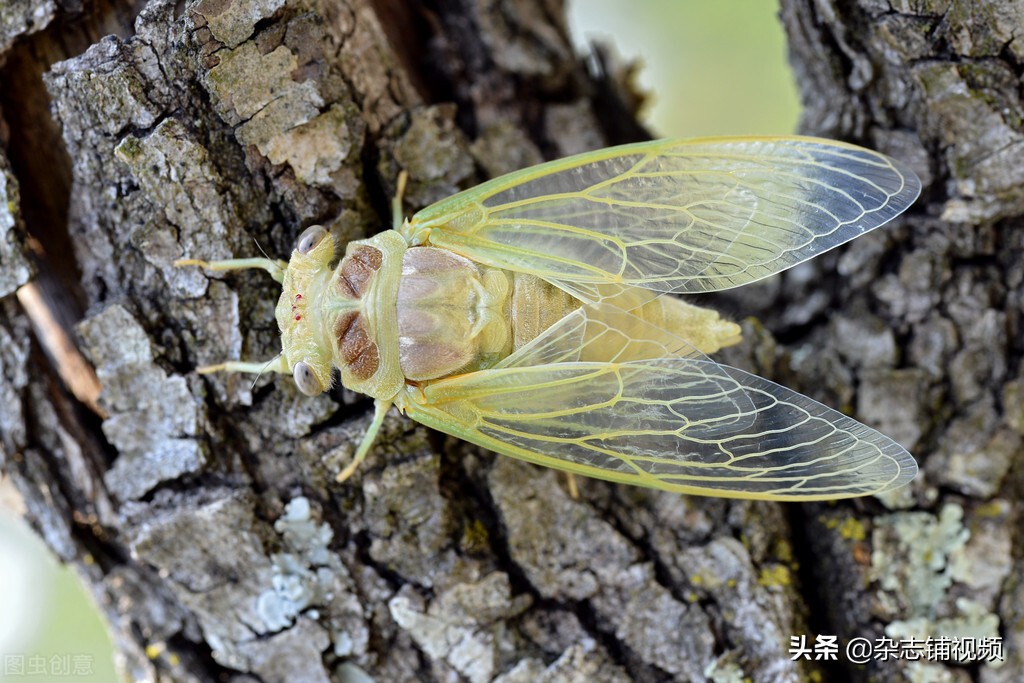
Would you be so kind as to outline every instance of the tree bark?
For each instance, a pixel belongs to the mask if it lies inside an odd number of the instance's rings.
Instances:
[[[803,131],[859,142],[910,162],[926,184],[923,198],[905,219],[767,282],[715,298],[725,310],[746,313],[745,341],[722,358],[854,414],[912,449],[924,468],[915,485],[885,499],[802,506],[692,498],[584,480],[576,501],[559,475],[492,454],[390,414],[368,462],[343,486],[333,482],[371,418],[369,401],[343,389],[309,400],[287,380],[194,374],[195,366],[230,359],[271,359],[280,349],[272,312],[280,290],[258,271],[212,277],[171,265],[178,257],[287,256],[304,226],[323,222],[343,242],[390,226],[388,205],[399,169],[409,171],[406,214],[482,180],[534,162],[642,137],[626,70],[591,70],[572,50],[558,0],[314,0],[198,1],[18,0],[0,15],[0,370],[0,466],[24,499],[26,516],[61,560],[77,567],[110,621],[121,665],[131,680],[360,680],[579,681],[1020,680],[1024,674],[1024,580],[1019,522],[1024,386],[1022,367],[1024,116],[1018,85],[1024,15],[1010,0],[979,3],[784,0],[782,12],[805,105]],[[842,648],[851,638],[1003,636],[1002,665],[901,659],[852,664]],[[790,637],[837,634],[838,662],[792,659]],[[36,285],[12,296],[38,269]]]

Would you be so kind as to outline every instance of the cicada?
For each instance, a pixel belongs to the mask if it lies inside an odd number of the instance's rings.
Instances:
[[[433,204],[403,222],[397,200],[394,228],[349,244],[337,264],[335,239],[319,225],[306,229],[287,263],[268,259],[177,262],[221,270],[262,267],[284,286],[275,312],[282,336],[282,353],[270,363],[227,362],[201,371],[289,373],[304,394],[317,395],[331,387],[335,368],[344,387],[375,398],[375,415],[342,480],[365,458],[390,406],[427,426],[505,455],[575,474],[688,494],[791,501],[836,499],[883,492],[909,483],[918,469],[912,456],[892,439],[799,393],[706,356],[740,339],[740,327],[673,295],[726,290],[771,276],[890,221],[913,203],[921,190],[917,176],[900,162],[861,147],[808,137],[665,139],[613,147],[553,161],[502,176]]]

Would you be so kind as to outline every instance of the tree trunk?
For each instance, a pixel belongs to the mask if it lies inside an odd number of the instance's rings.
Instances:
[[[311,0],[203,1],[19,0],[0,10],[0,260],[0,464],[24,499],[26,515],[57,555],[80,570],[110,622],[122,665],[132,680],[355,681],[365,671],[377,680],[561,681],[690,680],[1020,680],[1024,674],[1024,571],[1019,524],[1024,385],[1021,320],[1024,297],[1024,123],[1019,87],[1024,13],[1010,0],[966,4],[785,0],[782,11],[806,108],[802,131],[859,142],[910,162],[925,182],[925,194],[907,218],[773,280],[716,298],[728,310],[749,312],[744,343],[722,358],[850,412],[911,448],[924,468],[914,486],[887,498],[817,505],[785,505],[685,497],[586,480],[574,501],[560,475],[492,454],[390,414],[368,462],[343,486],[333,482],[370,420],[370,402],[343,389],[309,400],[287,380],[194,374],[195,366],[227,359],[270,359],[280,348],[272,311],[280,289],[259,271],[213,277],[171,265],[177,257],[286,256],[304,226],[324,222],[341,239],[361,238],[386,226],[397,173],[407,169],[406,214],[494,175],[538,161],[642,137],[624,70],[589,71],[572,50],[558,0]],[[852,663],[843,648],[850,639],[1003,636],[1005,663],[964,664],[923,658]],[[838,635],[838,661],[792,659],[791,636]],[[13,295],[37,268],[36,285]]]

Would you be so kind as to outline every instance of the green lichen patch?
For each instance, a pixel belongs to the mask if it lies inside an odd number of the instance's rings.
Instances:
[[[230,47],[234,47],[252,36],[256,25],[259,21],[268,18],[285,5],[285,0],[202,0],[194,6],[193,11],[203,19],[216,40]]]
[[[1024,375],[1008,382],[1003,386],[1002,395],[1002,403],[1007,424],[1019,434],[1024,435]]]
[[[33,273],[32,265],[26,257],[23,242],[23,234],[20,217],[20,197],[17,183],[8,166],[2,151],[0,151],[0,298],[5,297],[27,282]]]
[[[314,82],[309,80],[296,81],[293,76],[299,67],[298,58],[286,45],[280,45],[265,55],[254,42],[247,42],[232,50],[219,52],[220,62],[206,74],[205,82],[217,112],[230,126],[249,121],[275,103],[272,117],[270,112],[264,113],[262,119],[273,119],[279,131],[289,124],[293,126],[306,122],[315,116],[324,103]],[[254,124],[244,136],[244,142],[261,145],[270,137]]]
[[[943,603],[950,587],[960,574],[965,558],[965,549],[970,533],[963,525],[963,509],[957,504],[946,504],[937,516],[926,512],[906,512],[896,513],[876,519],[872,539],[872,578],[879,581],[881,587],[907,601],[899,612],[915,616],[928,616],[934,614],[937,606]]]
[[[355,153],[362,149],[366,126],[360,117],[358,109],[342,92],[334,104],[327,106],[323,89],[327,84],[305,73],[299,59],[305,59],[284,43],[267,52],[255,40],[218,53],[219,63],[206,74],[204,81],[218,113],[225,122],[236,128],[236,136],[243,145],[251,145],[274,165],[285,165],[292,169],[296,180],[306,185],[332,187],[341,198],[355,197],[360,165]],[[318,36],[308,33],[305,40],[314,41]]]

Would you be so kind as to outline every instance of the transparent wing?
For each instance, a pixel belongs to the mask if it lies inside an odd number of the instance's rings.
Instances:
[[[878,227],[904,211],[918,196],[921,184],[912,171],[885,155],[850,145],[812,137],[664,140],[608,148],[536,166],[495,179],[430,206],[414,216],[403,231],[412,241],[446,248],[483,263],[537,275],[590,302],[614,297],[623,285],[641,286],[659,292],[691,293],[732,288],[779,272]]]
[[[782,500],[824,500],[872,494],[901,486],[910,481],[918,469],[912,457],[898,444],[868,427],[795,392],[748,373],[715,363],[670,335],[609,304],[583,308],[571,314],[495,368],[433,382],[422,388],[424,399],[404,406],[411,417],[429,426],[506,455],[582,475],[677,492],[730,497]]]

